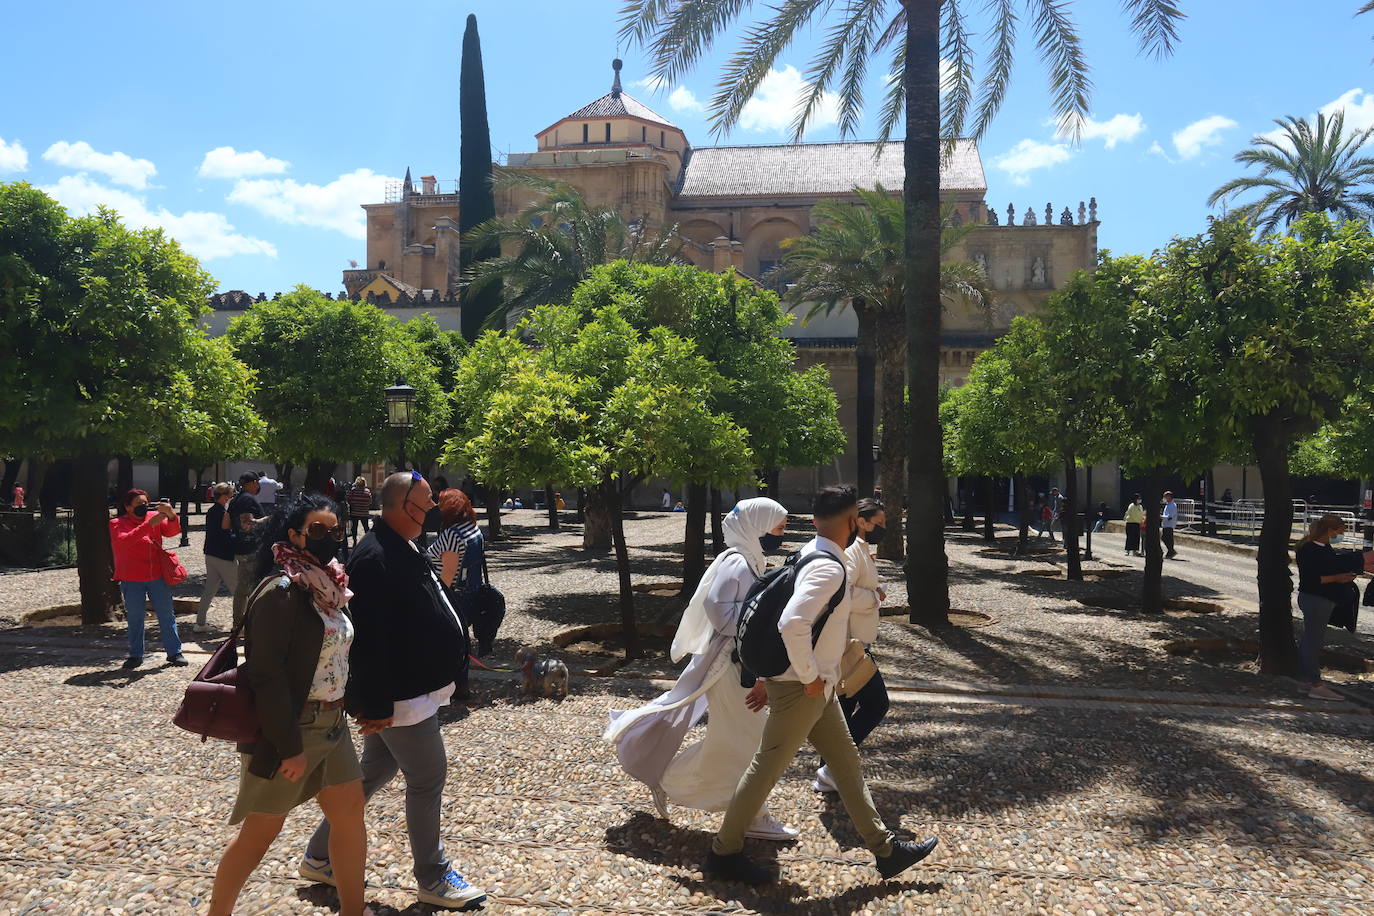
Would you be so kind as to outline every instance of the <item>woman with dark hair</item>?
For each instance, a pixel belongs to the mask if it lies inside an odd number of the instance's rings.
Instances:
[[[1297,603],[1304,620],[1303,633],[1299,647],[1300,676],[1313,698],[1340,700],[1342,696],[1322,682],[1320,675],[1320,656],[1327,625],[1347,625],[1354,631],[1359,604],[1359,591],[1354,582],[1360,572],[1366,569],[1371,555],[1357,550],[1336,549],[1332,545],[1343,541],[1346,528],[1344,518],[1334,514],[1326,514],[1311,522],[1308,532],[1296,545],[1295,554],[1299,575]]]
[[[182,530],[172,505],[164,500],[152,506],[147,492],[141,489],[130,489],[121,500],[121,513],[109,523],[114,560],[114,579],[119,582],[127,617],[129,654],[121,668],[128,670],[138,668],[143,662],[147,602],[152,601],[169,665],[187,666],[177,631],[171,593],[162,576],[161,556],[163,539],[179,535]]]
[[[884,504],[876,498],[863,498],[858,501],[858,535],[845,551],[850,596],[849,639],[857,639],[869,649],[878,637],[881,605],[887,594],[880,582],[870,546],[880,543],[885,535],[886,516]],[[875,672],[866,684],[852,695],[839,697],[839,703],[855,745],[859,746],[886,716],[889,708],[889,698],[880,672]],[[827,765],[823,765],[818,771],[812,787],[821,792],[838,791]]]
[[[366,848],[362,775],[343,708],[353,630],[346,602],[352,597],[347,576],[335,557],[346,535],[333,503],[321,495],[300,493],[275,511],[265,526],[258,554],[258,583],[251,594],[245,623],[245,661],[241,670],[253,692],[262,730],[256,742],[240,745],[241,769],[237,800],[229,822],[242,825],[217,867],[209,916],[229,916],[246,880],[261,861],[293,808],[314,797],[332,827],[328,862],[308,872],[303,864],[301,876],[337,887],[342,916],[364,916],[364,867]]]

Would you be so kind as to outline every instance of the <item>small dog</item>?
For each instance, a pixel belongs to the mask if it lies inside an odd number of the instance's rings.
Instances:
[[[522,680],[522,693],[532,696],[539,696],[562,699],[568,695],[569,683],[569,672],[565,663],[556,659],[538,659],[537,653],[532,647],[523,647],[515,654],[515,662],[521,666]]]

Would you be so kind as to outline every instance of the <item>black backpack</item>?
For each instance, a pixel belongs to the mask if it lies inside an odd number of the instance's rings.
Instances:
[[[812,626],[812,646],[816,644],[831,614],[845,593],[847,574],[843,562],[826,552],[817,550],[802,556],[800,552],[792,553],[781,566],[757,579],[746,595],[737,626],[736,653],[741,664],[750,676],[775,677],[784,673],[791,665],[778,625],[783,611],[793,595],[797,578],[803,568],[814,559],[825,559],[839,564],[846,578]]]
[[[465,552],[460,578],[454,582],[454,590],[462,607],[462,612],[466,622],[472,626],[477,645],[475,655],[480,658],[491,653],[496,636],[505,614],[506,604],[503,594],[491,584],[485,555],[484,542],[480,537],[469,538]]]

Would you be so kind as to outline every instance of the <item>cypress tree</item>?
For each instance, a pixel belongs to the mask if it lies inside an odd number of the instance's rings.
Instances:
[[[475,15],[469,13],[463,38],[460,71],[460,135],[459,216],[460,234],[465,238],[472,228],[495,217],[495,204],[491,181],[492,168],[491,149],[480,42]],[[491,285],[476,297],[464,297],[461,315],[461,333],[467,341],[475,340],[484,321],[499,305],[501,293],[498,285]],[[477,252],[464,252],[466,259],[483,260],[499,255],[499,246],[491,246]]]

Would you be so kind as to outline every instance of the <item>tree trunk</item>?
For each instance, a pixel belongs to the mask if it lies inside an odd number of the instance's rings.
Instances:
[[[905,316],[899,311],[884,311],[879,318],[877,350],[881,383],[882,466],[883,500],[888,516],[887,533],[878,547],[878,557],[899,562],[905,557],[905,541],[902,520],[902,510],[907,501],[907,444],[905,395],[906,387]]]
[[[984,519],[984,530],[983,537],[985,541],[993,542],[996,538],[995,529],[995,515],[996,511],[995,500],[995,479],[988,475],[984,480],[984,502],[985,506]]]
[[[706,485],[697,483],[689,483],[686,488],[684,541],[683,546],[683,584],[680,597],[691,598],[706,568],[705,557],[704,527],[707,503]]]
[[[106,473],[108,458],[99,454],[84,454],[76,459],[73,493],[74,535],[76,545],[82,624],[101,624],[113,620],[110,586],[113,572],[113,559],[107,506]],[[145,608],[127,608],[129,614],[145,614]]]
[[[312,459],[307,462],[307,475],[303,486],[305,491],[309,493],[322,493],[326,479],[332,476],[337,466],[337,462],[330,460]]]
[[[1068,579],[1081,581],[1083,577],[1078,538],[1078,492],[1075,456],[1071,452],[1064,455],[1065,481],[1064,498],[1060,515],[1062,536],[1067,555],[1067,570],[1066,574]]]
[[[550,530],[556,532],[560,530],[560,522],[558,510],[555,503],[554,492],[552,483],[546,483],[544,490],[545,501],[548,512]]]
[[[856,344],[856,432],[855,439],[857,474],[856,486],[860,497],[869,496],[873,491],[875,480],[873,453],[875,418],[876,343],[879,337],[877,316],[874,309],[862,298],[855,298],[852,303],[858,326]]]
[[[973,490],[973,485],[966,489],[961,487],[959,491],[963,510],[963,519],[961,525],[962,530],[971,532],[976,530],[975,505],[976,501]]]
[[[602,486],[588,488],[585,492],[585,502],[583,540],[583,549],[598,552],[606,552],[612,548],[613,536],[612,503],[618,504],[619,491],[614,489],[608,491]]]
[[[37,509],[44,515],[55,515],[55,507],[50,507],[45,504],[43,494],[46,479],[50,465],[49,461],[31,456],[27,475],[26,498],[26,506],[30,511]]]
[[[123,494],[133,487],[133,465],[132,458],[127,455],[122,455],[117,458],[118,465],[116,487],[117,496],[122,498]]]
[[[625,540],[622,511],[617,488],[614,480],[608,472],[602,483],[602,501],[608,508],[613,536],[619,584],[619,600],[622,622],[622,633],[625,646],[625,655],[627,662],[640,657],[642,653],[637,632],[637,625],[627,546]]]
[[[6,506],[11,504],[14,487],[18,478],[18,474],[24,458],[19,456],[5,461],[5,468],[3,476],[0,480],[0,503]]]
[[[1026,553],[1028,546],[1030,519],[1028,508],[1029,504],[1026,493],[1026,478],[1024,473],[1016,473],[1014,477],[1014,501],[1018,522],[1018,537],[1016,555],[1020,556]]]
[[[1165,469],[1155,468],[1147,475],[1144,496],[1145,522],[1141,535],[1145,561],[1142,589],[1142,611],[1148,613],[1162,613],[1164,598],[1162,584],[1163,550],[1160,540],[1160,526],[1161,516],[1160,505]]]
[[[713,487],[710,492],[710,523],[712,538],[713,553],[718,555],[726,550],[726,546],[723,535],[723,513],[721,492]]]
[[[1288,452],[1290,441],[1279,420],[1265,416],[1255,423],[1254,446],[1264,497],[1264,517],[1258,543],[1257,576],[1259,603],[1260,669],[1263,674],[1292,676],[1298,672],[1298,658],[1294,641],[1291,605],[1292,580],[1289,565],[1289,542],[1291,537],[1293,514],[1291,483],[1288,471]]]
[[[580,487],[577,490],[577,506],[575,512],[575,519],[578,524],[585,524],[585,509],[587,501],[587,489]]]
[[[939,366],[941,323],[940,272],[940,3],[929,0],[906,5],[906,45],[902,75],[905,97],[904,178],[904,309],[906,314],[908,378],[910,405],[906,427],[909,445],[908,486],[908,555],[905,568],[911,622],[931,626],[947,625],[949,607],[948,562],[944,546],[941,502],[945,485],[939,417]]]

